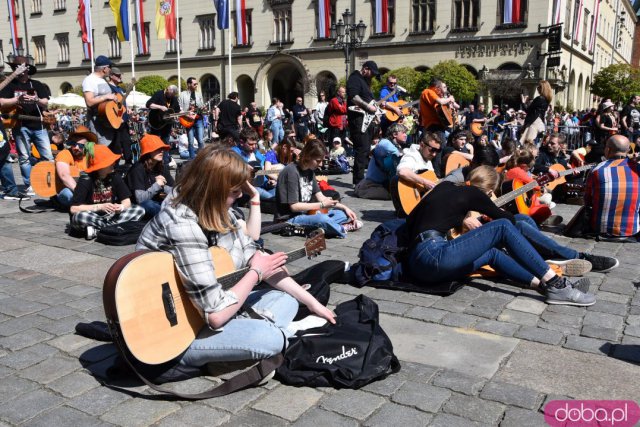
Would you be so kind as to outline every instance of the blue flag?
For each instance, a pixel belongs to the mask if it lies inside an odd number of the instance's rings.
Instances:
[[[213,0],[218,13],[217,18],[217,27],[220,29],[229,29],[229,16],[228,11],[229,5],[228,0]]]

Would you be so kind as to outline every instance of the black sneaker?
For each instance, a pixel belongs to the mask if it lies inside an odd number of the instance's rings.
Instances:
[[[589,254],[585,253],[581,253],[580,258],[591,262],[592,266],[592,271],[605,273],[619,266],[619,262],[616,258],[604,256]]]
[[[7,200],[19,200],[23,199],[25,200],[29,200],[30,198],[29,196],[21,192],[16,192],[12,193],[4,193],[0,195],[0,199]]]

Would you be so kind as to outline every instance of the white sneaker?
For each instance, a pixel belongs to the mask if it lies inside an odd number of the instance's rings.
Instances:
[[[86,229],[86,240],[92,240],[96,238],[97,236],[97,230],[92,226],[87,226]]]
[[[309,315],[309,316],[289,324],[288,328],[292,333],[296,333],[298,331],[302,331],[313,328],[323,326],[327,323],[327,320],[318,316],[314,315]]]
[[[32,186],[29,186],[25,191],[24,193],[29,196],[35,196],[36,194],[33,189]]]

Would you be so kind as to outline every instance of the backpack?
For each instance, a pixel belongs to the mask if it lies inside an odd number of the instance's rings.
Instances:
[[[146,223],[142,221],[128,221],[120,223],[114,224],[105,227],[98,231],[96,239],[99,242],[107,245],[120,246],[134,244],[136,243]]]
[[[330,115],[331,109],[330,102],[325,109],[323,115],[321,124],[324,129],[329,129],[330,125]]]
[[[359,262],[353,267],[356,284],[359,287],[366,285],[372,281],[400,281],[403,276],[402,262],[408,254],[409,238],[405,219],[393,219],[376,226],[369,239],[364,242],[359,252]]]
[[[289,345],[284,355],[284,362],[276,371],[276,378],[283,383],[296,386],[348,388],[357,389],[371,382],[381,379],[400,370],[400,363],[394,353],[391,341],[380,325],[378,307],[374,301],[363,294],[352,300],[341,303],[335,309],[337,323],[301,331],[289,339]]]
[[[343,154],[340,155],[332,159],[332,161],[342,173],[347,174],[351,172],[351,168],[347,157]]]

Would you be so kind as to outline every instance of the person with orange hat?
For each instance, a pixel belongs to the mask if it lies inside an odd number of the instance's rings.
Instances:
[[[171,192],[174,182],[169,170],[168,165],[163,162],[163,154],[170,149],[169,145],[165,144],[159,136],[145,133],[140,142],[141,151],[139,160],[132,166],[127,175],[127,183],[132,194],[135,202],[144,209],[146,218],[152,218],[160,211],[162,202],[167,194]]]
[[[116,163],[122,155],[114,154],[107,146],[96,144],[90,144],[84,149],[87,160],[85,171],[87,175],[82,175],[75,188],[70,208],[72,229],[86,232],[86,238],[90,240],[96,237],[97,231],[109,225],[130,221],[136,221],[142,219],[145,213],[144,208],[131,204],[131,194],[122,177],[114,172]]]
[[[57,195],[52,197],[50,201],[54,206],[60,210],[67,211],[71,205],[73,194],[77,184],[72,169],[82,172],[85,171],[87,159],[85,155],[85,148],[87,144],[96,144],[98,139],[96,135],[92,132],[86,126],[80,125],[69,135],[65,144],[67,148],[59,152],[55,159],[55,164],[56,174],[65,187]]]

